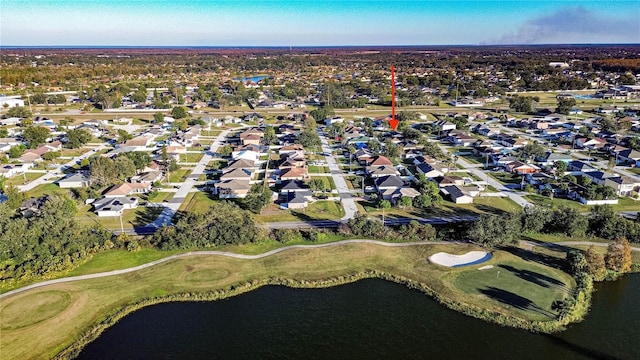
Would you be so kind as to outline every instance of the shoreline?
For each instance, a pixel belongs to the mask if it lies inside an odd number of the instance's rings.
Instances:
[[[164,303],[177,302],[197,302],[222,300],[247,293],[265,286],[284,286],[294,288],[310,288],[319,289],[343,285],[366,279],[375,278],[403,285],[410,289],[418,290],[433,300],[449,309],[480,320],[487,321],[496,325],[513,327],[539,333],[553,333],[565,330],[568,324],[582,321],[587,313],[573,314],[578,316],[567,316],[545,321],[527,320],[478,307],[474,305],[455,301],[442,296],[427,285],[418,281],[377,270],[366,270],[357,273],[314,281],[299,280],[287,278],[270,278],[251,281],[231,286],[227,288],[204,292],[192,292],[142,299],[117,309],[108,315],[101,321],[87,330],[75,341],[53,357],[53,359],[67,359],[77,357],[83,348],[95,340],[106,330],[128,315],[146,307]],[[582,300],[587,309],[590,305],[593,288]]]

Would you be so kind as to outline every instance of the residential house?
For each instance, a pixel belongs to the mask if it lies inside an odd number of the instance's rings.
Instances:
[[[299,144],[294,144],[290,145],[284,146],[277,151],[280,156],[287,155],[295,153],[300,153],[301,151],[304,156],[304,151],[305,151],[303,146]]]
[[[444,195],[448,195],[450,197],[451,201],[457,204],[469,204],[473,203],[473,196],[467,191],[463,187],[455,185],[441,187],[441,191]]]
[[[302,181],[298,180],[287,180],[281,182],[279,191],[281,195],[284,194],[291,192],[306,191],[310,190],[309,186]]]
[[[385,176],[400,175],[399,171],[393,166],[387,165],[375,165],[373,166],[367,166],[366,169],[366,173],[372,178],[376,178]]]
[[[251,186],[249,179],[225,179],[213,185],[220,199],[240,198],[244,198],[249,194]]]
[[[129,209],[134,209],[138,207],[139,202],[138,198],[134,197],[128,197],[119,196],[115,197],[104,197],[100,199],[96,200],[91,203],[93,207],[93,211],[100,217],[112,217],[121,216],[124,210]]]
[[[219,176],[221,181],[230,180],[243,180],[250,181],[253,175],[253,170],[246,168],[235,168],[230,170],[226,169],[223,169],[223,175]]]
[[[615,190],[617,195],[621,197],[624,196],[632,196],[640,190],[640,180],[638,179],[626,176],[622,176],[618,177],[610,177],[605,180],[605,185],[610,187]]]
[[[369,166],[393,166],[393,162],[391,160],[384,156],[380,155],[372,157],[365,163]]]
[[[575,143],[577,147],[582,148],[586,148],[599,149],[603,147],[608,143],[605,139],[597,137],[595,138],[587,138],[581,137],[576,139]]]
[[[374,183],[376,188],[379,192],[390,189],[396,189],[404,186],[405,184],[403,180],[398,176],[392,175],[388,175],[390,176],[385,176],[374,179]]]
[[[164,177],[163,172],[158,170],[153,171],[143,172],[139,174],[132,177],[130,178],[131,182],[136,183],[153,183],[161,181]]]
[[[85,172],[77,172],[63,179],[57,181],[59,188],[79,188],[88,187],[90,184],[90,175]]]
[[[626,149],[616,153],[617,163],[623,163],[627,162],[635,165],[636,166],[640,166],[640,152],[637,151],[632,149]]]
[[[444,176],[444,175],[446,171],[444,172],[437,168],[435,166],[425,162],[426,163],[419,163],[416,167],[417,172],[425,175],[425,177],[430,178],[440,177]]]
[[[4,176],[5,178],[9,178],[19,174],[22,174],[26,172],[32,165],[31,163],[25,163],[21,164],[12,164],[0,165],[0,176]]]
[[[441,178],[434,178],[434,179],[438,184],[439,188],[443,188],[449,186],[460,186],[458,187],[464,186],[465,181],[462,177],[456,176],[445,176]]]
[[[339,116],[333,116],[335,117],[327,118],[324,121],[326,126],[330,126],[337,123],[344,123],[345,119]]]
[[[232,155],[232,159],[237,160],[244,159],[252,161],[258,161],[259,157],[259,153],[255,151],[251,150],[242,150],[238,151],[233,151]]]
[[[590,171],[588,172],[584,172],[582,176],[589,178],[592,182],[593,183],[599,185],[605,185],[605,181],[607,177],[606,173],[605,173],[601,171]]]
[[[155,137],[150,134],[145,135],[141,135],[127,141],[120,146],[125,147],[130,147],[135,149],[132,151],[149,151],[151,146],[153,143]]]
[[[532,164],[527,164],[519,161],[515,161],[507,164],[506,163],[506,168],[508,172],[512,173],[516,173],[520,175],[534,173],[540,171],[539,167]]]
[[[545,155],[536,159],[538,164],[538,165],[545,166],[551,166],[557,161],[568,163],[573,160],[571,156],[571,155],[561,153],[551,152],[547,152]]]
[[[309,202],[313,200],[313,193],[309,190],[304,190],[300,191],[295,191],[287,192],[281,195],[280,206],[283,209],[302,209],[308,206]]]
[[[433,128],[434,129],[443,132],[451,131],[456,129],[456,124],[446,120],[439,120],[441,121],[436,121],[432,124]]]
[[[248,169],[252,169],[252,170],[256,168],[255,161],[247,159],[241,159],[234,161],[227,166],[223,171],[226,171],[234,169],[241,169],[243,168]]]
[[[571,172],[585,173],[588,172],[597,171],[597,169],[589,164],[581,161],[570,161],[567,165],[567,170]]]
[[[308,178],[309,177],[308,172],[306,168],[297,168],[293,167],[295,168],[287,168],[280,172],[280,181],[293,180],[304,180]]]
[[[391,201],[394,205],[403,197],[408,197],[413,199],[421,195],[419,191],[413,188],[409,187],[399,187],[397,188],[384,189],[380,191],[381,197],[385,200]]]
[[[111,197],[123,197],[128,196],[132,194],[142,194],[150,192],[152,187],[152,183],[124,183],[114,186],[103,196],[108,198]]]

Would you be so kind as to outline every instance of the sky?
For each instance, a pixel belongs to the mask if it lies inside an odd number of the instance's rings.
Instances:
[[[355,0],[301,0],[297,1],[261,0],[210,1],[206,0],[125,0],[0,0],[0,46],[338,46],[361,45],[438,45],[640,43],[640,0],[557,0],[549,1],[527,0],[517,1],[505,0],[443,1],[421,0]]]

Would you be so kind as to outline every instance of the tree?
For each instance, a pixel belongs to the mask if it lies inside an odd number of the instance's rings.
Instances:
[[[588,219],[580,213],[581,212],[577,209],[565,206],[561,206],[552,212],[551,219],[546,228],[547,232],[555,232],[564,234],[571,237],[582,236],[585,234],[588,229]]]
[[[328,106],[321,106],[316,109],[311,111],[310,114],[316,121],[317,122],[324,122],[325,119],[329,117],[334,115],[335,113],[332,107]]]
[[[545,155],[546,151],[544,147],[537,142],[532,142],[534,143],[529,143],[524,146],[520,149],[520,153],[522,157],[526,160],[532,160],[536,158],[537,157],[541,157]]]
[[[176,119],[181,119],[187,117],[187,113],[185,108],[181,106],[176,106],[178,107],[174,107],[171,111],[172,117]]]
[[[90,164],[90,179],[91,183],[100,186],[105,186],[113,184],[117,178],[117,173],[114,162],[113,160],[107,157],[101,157],[101,156],[94,159]]]
[[[51,152],[44,153],[41,157],[45,160],[50,161],[55,159],[61,156],[61,152],[59,151],[49,151]]]
[[[629,242],[626,238],[621,238],[608,246],[606,254],[604,258],[607,269],[614,271],[621,274],[626,273],[630,271],[632,262],[631,257],[631,248]]]
[[[31,113],[27,108],[20,106],[10,108],[6,114],[8,118],[9,117],[28,118],[29,118],[33,115]]]
[[[568,115],[569,113],[576,104],[576,100],[573,98],[560,98],[556,101],[558,101],[558,105],[556,109],[556,112],[561,114]]]
[[[129,152],[123,153],[117,156],[124,156],[128,158],[133,161],[136,170],[141,171],[153,161],[152,157],[146,152],[138,151],[133,152]]]
[[[531,233],[541,232],[545,228],[547,224],[551,219],[551,212],[541,207],[535,206],[526,206],[523,210],[521,217],[522,232],[533,232]]]
[[[533,98],[526,96],[515,95],[509,99],[509,107],[517,112],[522,112],[527,113],[532,111],[532,106]]]
[[[298,139],[299,143],[304,147],[310,149],[318,149],[321,145],[321,141],[319,137],[314,129],[305,128],[301,133]]]
[[[4,175],[0,175],[0,193],[2,193],[3,192],[5,183],[7,179]]]
[[[23,131],[22,135],[25,140],[28,144],[28,148],[35,148],[42,144],[44,144],[50,135],[50,131],[46,128],[41,126],[30,126]]]
[[[0,138],[7,138],[8,136],[8,129],[6,127],[2,126],[0,126]]]
[[[162,123],[164,120],[164,114],[160,112],[156,112],[153,117],[154,119],[154,123]]]
[[[521,233],[521,227],[519,217],[513,214],[496,215],[488,214],[481,214],[478,218],[469,228],[467,234],[471,239],[484,245],[483,246],[491,248],[497,245],[502,245],[512,243],[516,243]]]
[[[321,178],[313,177],[309,182],[309,184],[308,184],[311,190],[316,191],[324,190],[325,186],[324,182]]]
[[[136,174],[136,166],[132,160],[125,156],[119,156],[113,161],[117,177],[120,181],[124,181],[128,178]]]
[[[389,139],[386,139],[384,145],[385,143],[384,151],[386,156],[392,159],[397,158],[400,154],[400,148]]]
[[[554,164],[554,166],[556,170],[558,175],[562,176],[567,170],[567,163],[563,161],[555,161]]]
[[[617,214],[610,205],[601,205],[603,206],[596,205],[591,211],[589,219],[589,225],[590,231],[593,235],[607,239],[616,239],[624,237],[627,232],[627,223],[629,222]]]
[[[263,139],[266,145],[267,144],[268,145],[277,143],[277,137],[275,133],[275,130],[273,126],[266,126],[264,130],[264,135]]]
[[[17,158],[21,157],[24,153],[26,149],[26,146],[22,144],[21,144],[10,147],[8,154],[10,158]]]
[[[67,131],[67,146],[72,149],[79,148],[90,141],[92,137],[91,133],[87,129],[82,128],[78,129],[74,129]]]
[[[398,205],[403,208],[412,207],[413,203],[413,199],[410,197],[406,196],[402,196],[399,201]]]
[[[118,137],[117,141],[119,144],[123,144],[129,140],[133,139],[133,135],[122,129],[118,129],[117,132]]]
[[[429,224],[421,224],[414,220],[412,220],[407,224],[401,226],[398,231],[401,237],[406,241],[432,241],[436,239],[437,232],[435,228]]]
[[[585,256],[587,264],[587,269],[588,273],[592,276],[594,280],[598,281],[603,280],[606,274],[605,262],[602,254],[598,252],[595,246],[591,245],[585,253]]]
[[[169,162],[168,166],[168,170],[171,171],[176,171],[180,168],[179,167],[177,163],[177,160],[174,158],[172,158]]]
[[[218,152],[221,156],[226,157],[231,156],[233,149],[232,147],[228,145],[224,145],[224,146],[218,148]]]
[[[251,188],[249,193],[243,202],[246,209],[251,211],[257,214],[262,210],[262,208],[268,204],[271,198],[271,190],[267,187],[261,184],[254,184]]]

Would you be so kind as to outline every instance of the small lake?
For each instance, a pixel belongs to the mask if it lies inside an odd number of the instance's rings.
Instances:
[[[401,285],[377,279],[362,280],[355,283],[327,289],[296,289],[274,286],[264,287],[249,293],[222,301],[159,304],[138,311],[126,317],[83,350],[79,359],[428,359],[640,359],[640,274],[633,274],[618,281],[599,284],[594,295],[592,311],[584,322],[571,326],[567,331],[552,335],[534,334],[526,331],[502,327],[469,317],[443,307],[421,293]]]

